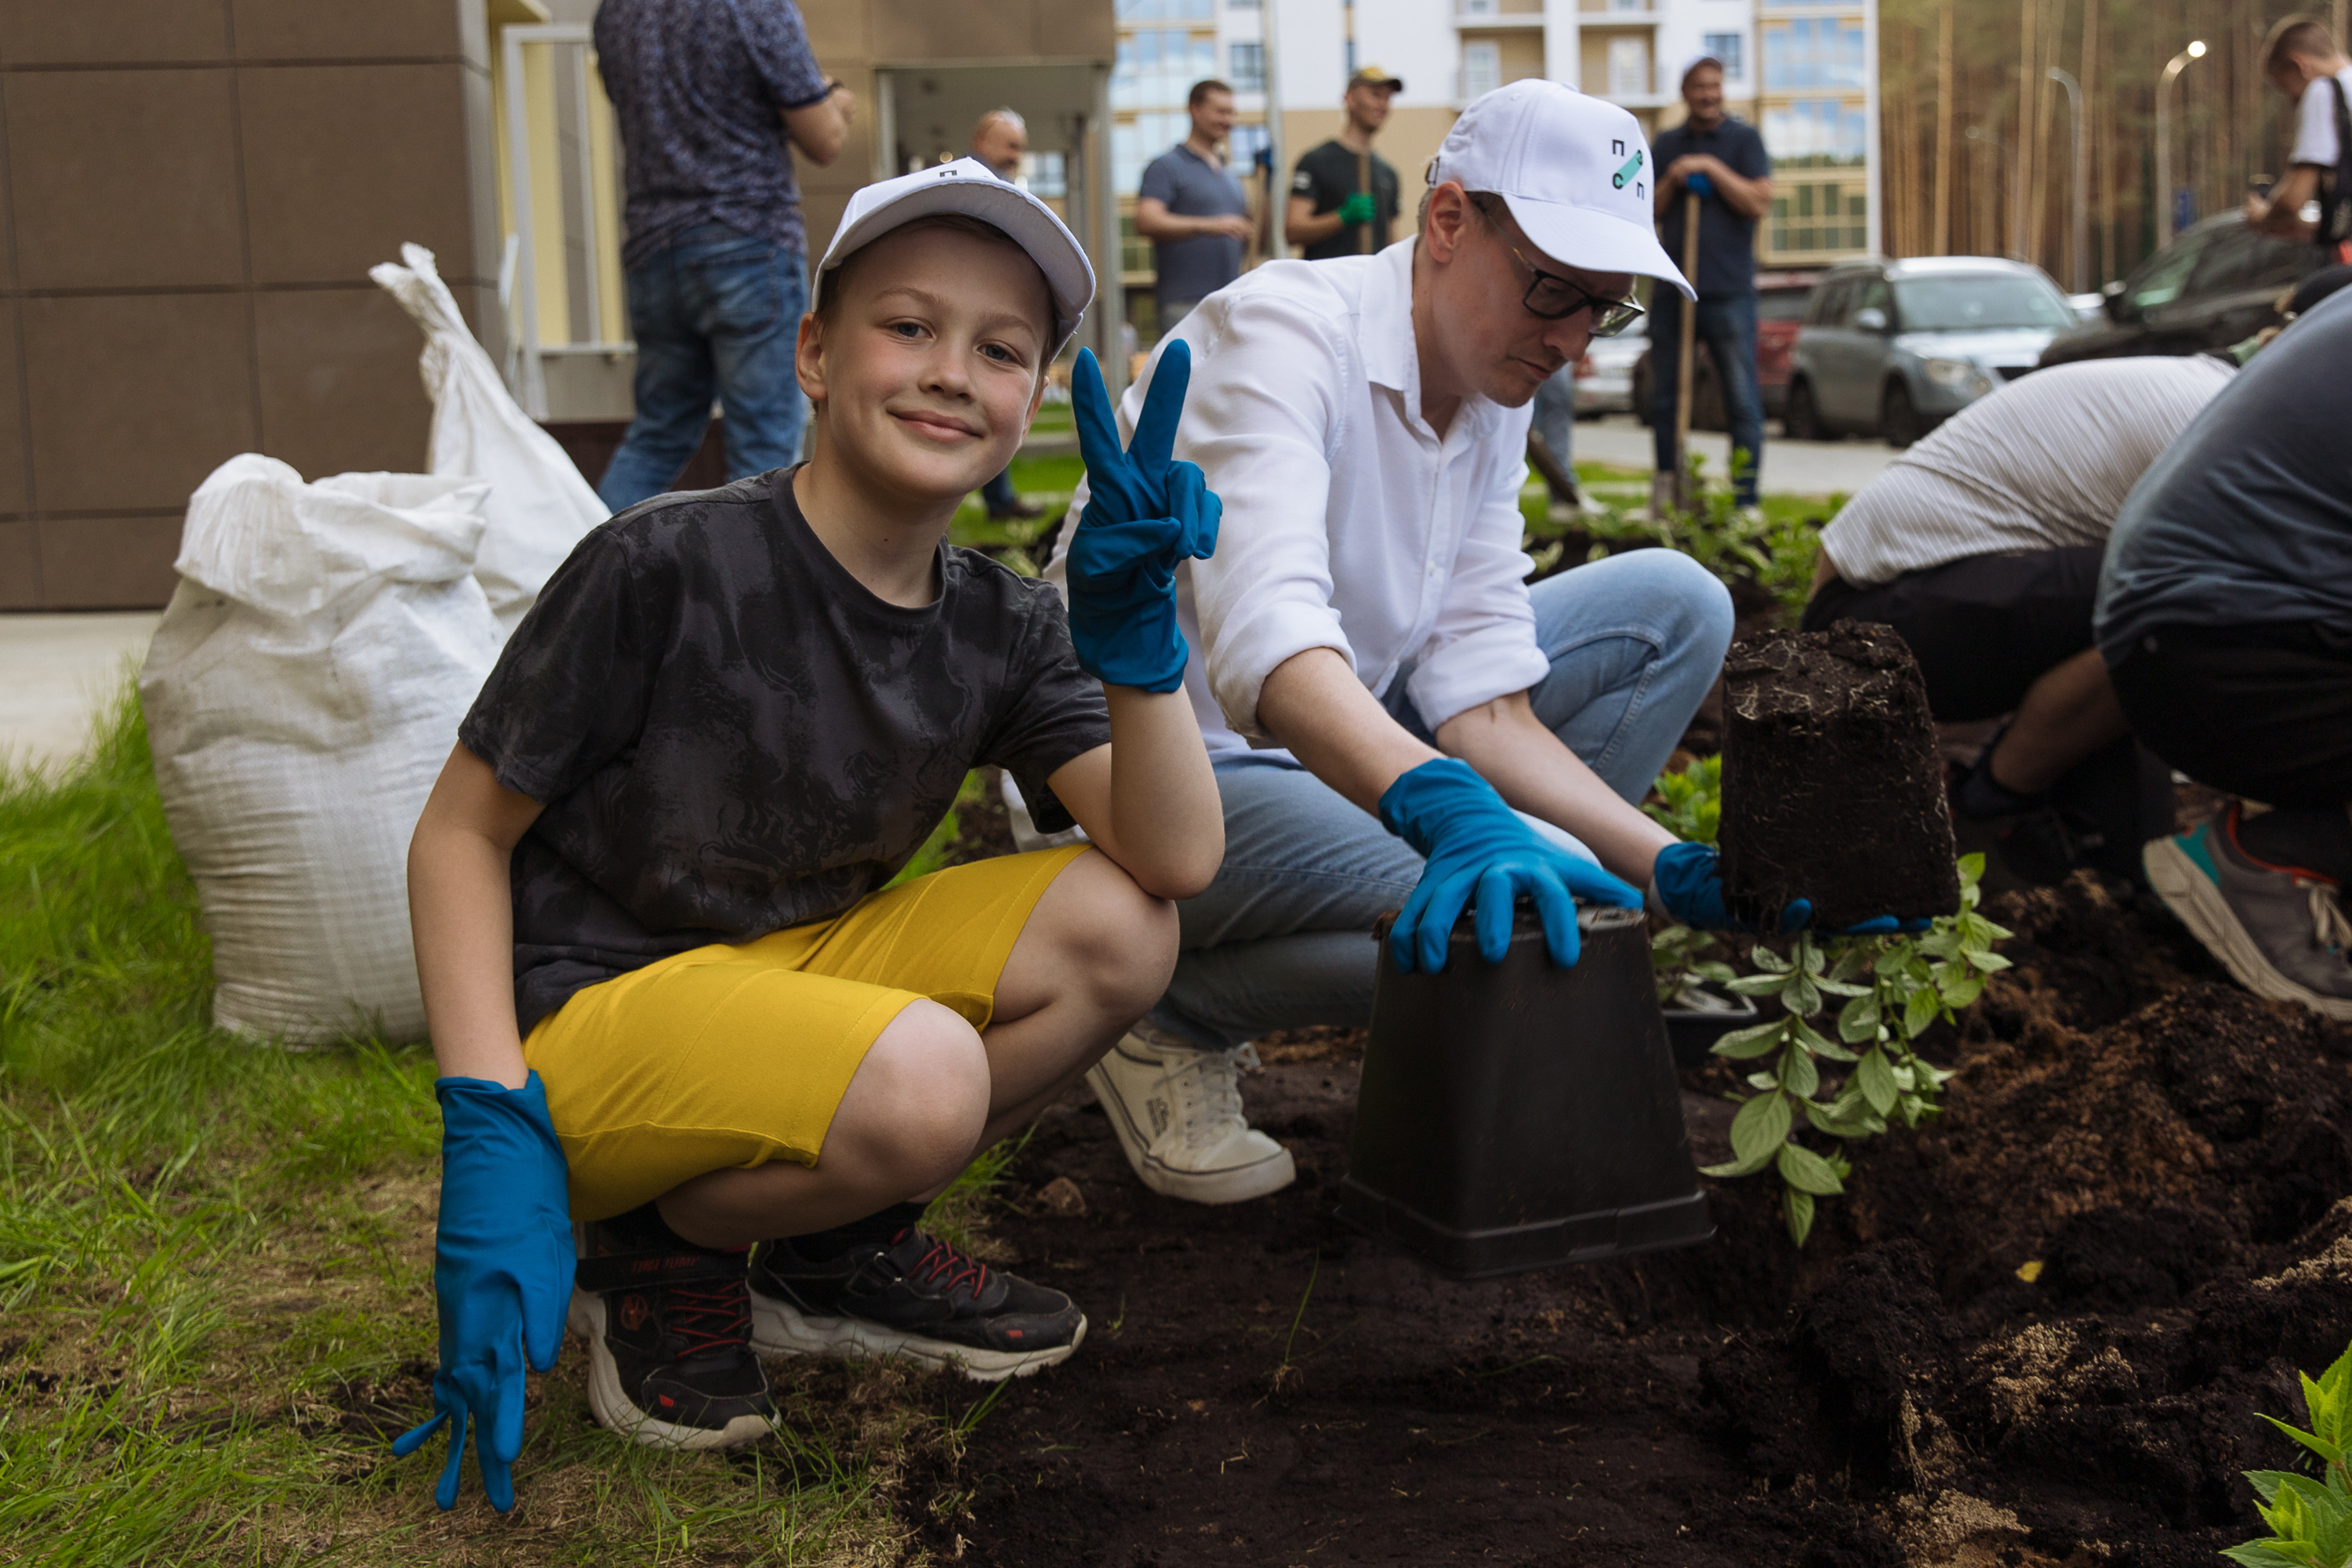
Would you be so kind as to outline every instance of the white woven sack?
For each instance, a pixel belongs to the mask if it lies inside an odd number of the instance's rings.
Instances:
[[[468,330],[449,290],[437,274],[432,251],[408,243],[401,247],[404,265],[379,264],[369,276],[402,303],[426,335],[419,369],[435,409],[428,441],[427,468],[433,475],[478,479],[488,483],[488,530],[474,567],[498,618],[501,640],[515,628],[546,581],[583,534],[610,515],[553,437],[529,417],[509,395],[492,361]]]
[[[192,872],[214,951],[217,1026],[309,1045],[374,1030],[394,1040],[421,1037],[425,1026],[408,922],[404,867],[408,840],[464,715],[496,657],[496,620],[471,568],[484,531],[484,484],[415,475],[351,473],[308,484],[285,462],[247,453],[218,468],[192,497],[176,567],[182,579],[153,637],[139,680],[159,786],[173,840]]]

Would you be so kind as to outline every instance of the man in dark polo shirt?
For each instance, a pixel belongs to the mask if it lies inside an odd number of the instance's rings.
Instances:
[[[1202,299],[1234,280],[1241,273],[1244,247],[1252,232],[1244,190],[1218,151],[1236,121],[1232,89],[1221,80],[1196,81],[1187,97],[1192,129],[1188,138],[1147,165],[1140,183],[1135,221],[1138,234],[1154,242],[1159,332],[1164,335]]]
[[[600,499],[616,513],[669,488],[702,439],[715,396],[723,412],[728,480],[766,472],[798,458],[806,405],[794,374],[794,340],[807,303],[805,237],[792,150],[822,165],[834,162],[844,145],[853,99],[818,66],[793,0],[602,0],[593,27],[600,73],[615,116],[625,155],[625,290],[636,353],[634,422],[599,484]]]
[[[1399,180],[1396,169],[1371,151],[1372,140],[1390,115],[1392,94],[1402,89],[1402,81],[1376,66],[1366,65],[1351,75],[1343,100],[1347,119],[1339,135],[1310,150],[1297,162],[1286,220],[1286,237],[1303,247],[1304,259],[1318,260],[1384,248],[1390,242],[1399,209]]]
[[[1685,66],[1680,83],[1687,115],[1683,125],[1659,133],[1653,145],[1657,170],[1654,197],[1664,247],[1679,266],[1685,256],[1685,195],[1699,195],[1699,262],[1691,280],[1697,289],[1696,339],[1706,346],[1723,389],[1730,429],[1737,505],[1754,508],[1762,454],[1762,411],[1758,380],[1754,232],[1771,202],[1770,162],[1759,132],[1724,110],[1722,63],[1703,54]],[[1664,489],[1675,467],[1675,428],[1683,300],[1671,290],[1657,290],[1651,308],[1653,408],[1658,489]]]

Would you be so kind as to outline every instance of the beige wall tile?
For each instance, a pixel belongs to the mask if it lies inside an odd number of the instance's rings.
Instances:
[[[180,509],[205,475],[226,458],[256,446],[246,300],[237,294],[158,295],[31,299],[23,301],[26,371],[31,406],[31,463],[43,510]]]
[[[1028,56],[1035,47],[1035,0],[983,0],[976,5],[950,0],[871,0],[872,45],[877,58],[891,59],[943,60],[979,60],[992,57]]]
[[[0,521],[0,611],[34,609],[41,606],[37,524],[30,521]]]
[[[369,65],[263,68],[241,72],[243,148],[256,283],[357,283],[374,263],[397,259],[402,242],[414,241],[454,260],[471,256],[471,229],[459,64],[404,66]]]
[[[460,51],[459,0],[231,0],[236,52],[244,59],[365,59],[407,58],[455,58]]]
[[[12,65],[131,62],[172,62],[224,58],[228,52],[227,0],[0,0],[0,61]]]
[[[173,568],[184,518],[175,515],[44,520],[37,525],[42,606],[52,609],[119,609],[160,607],[169,600],[178,581]]]
[[[1035,12],[1034,54],[1050,58],[1113,58],[1116,47],[1115,8],[1100,0],[1034,0]]]
[[[814,0],[801,8],[812,50],[828,73],[838,78],[844,75],[835,57],[865,57],[870,53],[872,34],[872,0]]]
[[[423,340],[414,322],[389,295],[371,285],[362,289],[262,291],[254,300],[264,451],[290,464],[310,479],[352,470],[422,470],[431,409],[416,368]]]
[[[0,300],[0,516],[30,510],[24,447],[23,404],[20,392],[19,360],[14,303]]]
[[[236,284],[244,277],[237,219],[232,73],[226,69],[41,71],[13,74],[5,84],[8,147],[20,286],[32,289],[151,287]]]

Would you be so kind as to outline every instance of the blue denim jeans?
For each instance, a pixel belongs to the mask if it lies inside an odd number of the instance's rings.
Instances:
[[[729,481],[789,464],[798,459],[807,405],[794,377],[794,342],[808,296],[802,255],[714,222],[697,226],[626,277],[625,291],[636,349],[634,421],[598,488],[600,499],[614,513],[670,488],[704,437],[714,397],[721,406]]]
[[[1757,317],[1754,293],[1731,298],[1700,300],[1696,305],[1696,339],[1706,345],[1723,391],[1737,481],[1734,487],[1738,505],[1755,505],[1763,449],[1763,417],[1757,368]],[[1663,286],[1654,292],[1650,330],[1653,400],[1651,413],[1658,472],[1670,472],[1675,467],[1674,436],[1683,300],[1676,290]],[[1743,471],[1737,454],[1748,454]]]
[[[1202,1048],[1230,1048],[1271,1030],[1315,1025],[1361,1026],[1369,1023],[1378,954],[1370,931],[1380,915],[1401,908],[1422,875],[1422,857],[1284,753],[1248,754],[1221,760],[1215,771],[1223,805],[1227,854],[1210,889],[1179,906],[1181,950],[1171,985],[1149,1021]],[[1719,672],[1733,628],[1733,609],[1724,585],[1685,555],[1653,548],[1621,554],[1559,574],[1532,587],[1537,636],[1551,664],[1550,674],[1528,693],[1536,716],[1622,797],[1638,802],[1660,771]],[[1431,739],[1404,694],[1406,672],[1400,672],[1384,702],[1409,731]],[[1570,836],[1538,822],[1547,836],[1591,858]]]

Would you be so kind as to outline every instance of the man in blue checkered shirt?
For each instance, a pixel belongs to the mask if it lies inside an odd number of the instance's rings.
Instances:
[[[797,459],[806,409],[793,370],[797,325],[806,308],[805,239],[792,149],[824,166],[840,154],[855,102],[851,94],[820,69],[793,0],[603,0],[593,28],[600,71],[616,116],[625,158],[625,291],[637,353],[634,421],[598,489],[614,512],[668,489],[701,441],[714,396],[722,408],[729,480],[772,469]]]

